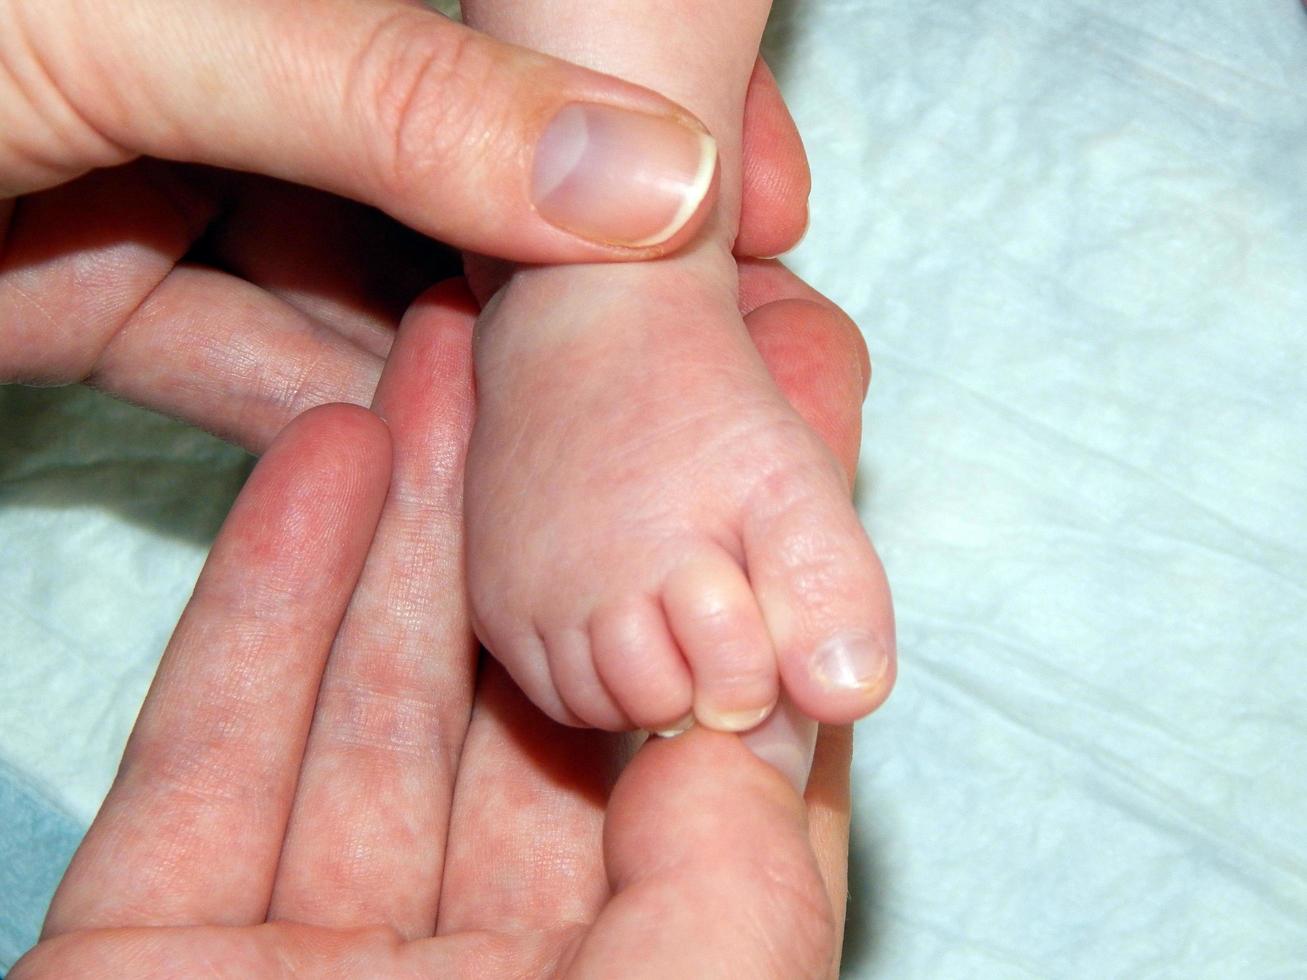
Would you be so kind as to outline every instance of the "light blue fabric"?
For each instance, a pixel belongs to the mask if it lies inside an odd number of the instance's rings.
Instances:
[[[1307,977],[1307,275],[1307,17],[1297,0],[1049,2],[1045,0],[816,0],[779,25],[781,75],[814,158],[812,229],[794,264],[856,315],[877,365],[866,420],[861,506],[886,561],[898,601],[902,682],[884,713],[859,728],[849,977]]]
[[[197,431],[82,389],[40,390],[0,387],[0,678],[0,899],[0,973],[34,942],[52,889],[107,789],[160,654],[195,581],[207,547],[249,466],[247,455]]]
[[[892,575],[900,620],[901,684],[888,707],[859,729],[847,976],[857,978],[1044,977],[1294,977],[1307,974],[1307,195],[1307,19],[1296,0],[1051,2],[1043,0],[814,0],[780,6],[771,36],[773,59],[810,147],[815,180],[811,233],[793,263],[863,324],[875,360],[859,500]],[[0,758],[33,794],[4,813],[4,849],[46,858],[24,886],[0,893],[0,969],[34,933],[38,903],[69,853],[62,811],[84,826],[105,789],[159,652],[247,461],[206,438],[83,393],[4,394],[0,442]]]
[[[3,897],[3,913],[0,917],[0,971],[9,969],[19,952],[29,947],[39,932],[44,913],[65,868],[80,840],[84,829],[81,823],[69,817],[57,804],[34,791],[19,774],[0,761],[0,893]]]

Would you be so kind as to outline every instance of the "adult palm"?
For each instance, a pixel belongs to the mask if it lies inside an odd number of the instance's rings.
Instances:
[[[314,409],[285,428],[254,472],[227,521],[161,664],[110,794],[54,898],[42,942],[12,970],[15,978],[80,976],[303,975],[426,976],[826,976],[835,968],[844,891],[849,738],[847,730],[824,731],[804,805],[791,786],[735,737],[700,731],[637,748],[635,739],[559,728],[532,708],[491,661],[481,661],[469,627],[461,573],[461,457],[475,405],[470,370],[471,299],[460,284],[446,284],[425,295],[406,316],[370,412],[340,404]],[[754,338],[788,395],[852,468],[867,368],[860,339],[849,321],[772,263],[746,264],[744,297]]]

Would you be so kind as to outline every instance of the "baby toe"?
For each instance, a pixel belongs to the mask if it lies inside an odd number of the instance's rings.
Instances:
[[[764,507],[745,534],[748,571],[775,647],[784,686],[800,710],[824,724],[847,724],[873,711],[887,697],[895,676],[894,630],[888,585],[880,562],[855,512],[835,480],[830,487],[816,486],[808,492],[785,495],[789,502],[769,512]]]
[[[568,707],[553,678],[545,642],[538,632],[532,630],[515,634],[497,634],[485,643],[521,691],[534,705],[555,722],[572,727],[586,727],[587,723]]]
[[[602,606],[591,618],[590,637],[596,671],[604,685],[635,725],[656,732],[669,731],[684,726],[692,708],[692,684],[690,672],[668,628],[663,610],[656,600],[643,596]]]
[[[570,626],[543,632],[551,680],[564,704],[585,726],[608,731],[626,731],[635,727],[626,713],[605,687],[595,669],[588,632],[584,629]]]
[[[665,581],[663,601],[670,628],[690,667],[694,686],[694,714],[697,721],[710,728],[731,732],[750,730],[766,718],[777,701],[779,686],[775,654],[750,583],[736,559],[721,549],[710,549],[699,554],[674,569]]]

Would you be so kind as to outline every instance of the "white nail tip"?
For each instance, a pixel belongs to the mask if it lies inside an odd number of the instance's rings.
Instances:
[[[707,194],[716,170],[718,154],[717,142],[709,135],[703,132],[699,135],[700,149],[700,160],[698,169],[692,181],[688,184],[680,207],[671,220],[662,230],[644,239],[629,243],[632,248],[650,247],[667,241],[680,231],[696,212]]]
[[[651,733],[661,738],[673,738],[687,732],[694,724],[694,719],[693,715],[689,715],[668,729],[654,731]]]

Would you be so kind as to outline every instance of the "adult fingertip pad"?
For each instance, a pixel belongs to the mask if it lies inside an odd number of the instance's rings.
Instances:
[[[563,107],[548,124],[536,146],[531,185],[532,200],[539,214],[555,226],[592,241],[633,248],[650,247],[669,240],[684,228],[700,207],[711,186],[717,163],[717,145],[709,134],[679,120],[597,103],[572,103]]]

